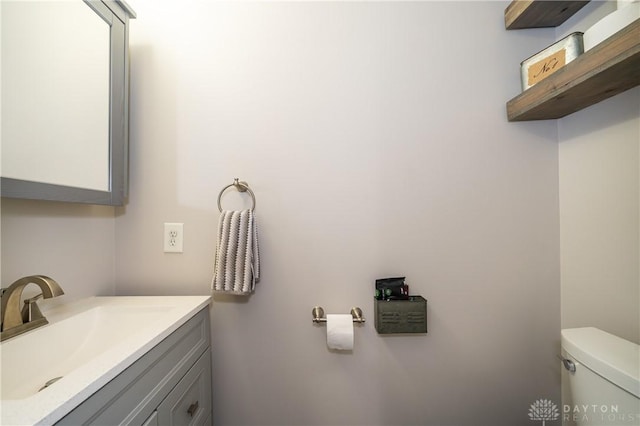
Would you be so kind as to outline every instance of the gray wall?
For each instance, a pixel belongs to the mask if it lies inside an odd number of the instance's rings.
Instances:
[[[559,341],[560,317],[557,130],[556,122],[506,123],[505,102],[519,91],[518,62],[552,42],[555,31],[505,32],[503,21],[504,2],[343,3],[339,2],[179,2],[135,1],[139,18],[132,23],[132,175],[130,203],[117,218],[117,294],[207,294],[212,273],[218,213],[216,202],[219,191],[236,177],[247,180],[256,194],[263,272],[256,294],[248,299],[216,298],[213,308],[214,423],[222,425],[399,425],[406,424],[505,425],[528,424],[528,406],[542,396],[559,402],[559,369],[555,357]],[[428,298],[429,335],[379,337],[373,327],[373,283],[376,278],[405,274],[413,292]],[[311,325],[311,307],[321,304],[328,313],[347,313],[352,305],[360,306],[369,321],[356,331],[353,354],[333,354],[326,349],[325,328]],[[185,222],[184,254],[162,253],[162,222]],[[232,192],[222,202],[228,209],[249,205]]]
[[[38,301],[38,305],[44,310],[69,301],[96,295],[113,295],[115,291],[115,219],[113,207],[2,198],[1,205],[1,279],[2,287],[7,287],[20,277],[31,275],[47,275],[59,282],[65,292],[63,296],[52,299]],[[39,290],[34,284],[25,289],[25,296],[34,296]]]
[[[213,310],[215,424],[407,424],[528,425],[527,408],[537,398],[559,399],[559,373],[555,360],[560,330],[560,249],[564,290],[584,280],[568,280],[582,266],[566,257],[571,243],[580,257],[602,261],[601,271],[620,265],[619,256],[595,251],[575,238],[595,228],[580,201],[569,198],[588,179],[598,182],[600,175],[584,164],[602,157],[602,140],[607,139],[607,170],[624,160],[632,179],[607,176],[609,188],[623,183],[623,197],[633,196],[633,157],[637,171],[637,110],[638,88],[556,122],[506,123],[503,103],[519,92],[518,63],[573,28],[596,20],[602,5],[593,2],[562,28],[504,32],[501,15],[508,2],[344,3],[219,3],[136,0],[133,4],[140,17],[132,25],[132,197],[125,209],[2,199],[2,286],[25,274],[46,273],[61,281],[68,299],[107,294],[207,294],[214,262],[218,191],[236,176],[248,181],[256,193],[264,275],[256,294],[247,301],[216,297]],[[371,296],[374,278],[405,274],[413,291],[429,299],[429,335],[379,337],[373,329]],[[619,274],[627,278],[618,290],[590,279],[603,299],[629,293],[608,307],[589,306],[581,312],[582,299],[562,297],[563,326],[595,325],[634,339],[633,309],[637,309],[637,264],[631,256]],[[356,346],[352,355],[327,352],[323,327],[313,327],[309,310],[319,303],[328,312],[347,312],[352,305],[360,305],[369,321],[356,331]],[[185,222],[185,253],[180,255],[162,253],[162,222]],[[595,204],[618,203],[612,211],[633,213],[633,198],[625,206],[607,198]],[[638,247],[632,237],[621,238],[613,253]],[[241,208],[246,200],[229,192],[224,207]],[[637,235],[637,213],[628,230],[616,228],[620,235]],[[585,218],[583,229],[573,229],[574,218]]]
[[[638,202],[639,189],[640,93],[637,89],[623,94],[617,99],[604,102],[579,114],[562,120],[559,126],[560,144],[560,199],[562,279],[562,328],[593,326],[640,344],[639,223]]]
[[[639,212],[640,176],[640,87],[558,120],[561,251],[562,328],[593,326],[640,344],[640,216]],[[587,30],[592,24],[616,9],[615,2],[591,2],[556,31],[559,39],[570,32]]]

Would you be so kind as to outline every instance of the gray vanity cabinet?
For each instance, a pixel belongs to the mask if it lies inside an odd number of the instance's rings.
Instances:
[[[212,425],[211,384],[211,355],[209,317],[208,308],[205,308],[68,414],[56,424],[61,425]]]

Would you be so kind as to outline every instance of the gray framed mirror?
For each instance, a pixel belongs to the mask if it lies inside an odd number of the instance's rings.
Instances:
[[[121,205],[125,203],[128,191],[128,20],[136,15],[125,2],[106,0],[51,0],[45,1],[23,0],[2,0],[0,4],[2,68],[2,118],[1,197],[36,199],[108,205]]]

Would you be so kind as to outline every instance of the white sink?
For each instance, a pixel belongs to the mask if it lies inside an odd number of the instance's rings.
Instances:
[[[164,296],[160,297],[98,297],[86,299],[64,305],[44,313],[48,320],[49,324],[0,343],[0,424],[50,424],[60,419],[89,396],[116,376],[209,303],[210,296]],[[43,389],[46,382],[59,377],[58,381]]]
[[[106,305],[94,307],[65,319],[40,328],[2,344],[1,361],[2,368],[0,394],[2,399],[21,399],[37,393],[46,382],[54,378],[65,376],[79,367],[106,353],[115,346],[137,334],[142,333],[148,325],[158,321],[161,315],[169,310],[169,307]]]

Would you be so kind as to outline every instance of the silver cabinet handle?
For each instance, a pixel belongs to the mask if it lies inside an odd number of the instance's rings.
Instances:
[[[571,360],[563,357],[559,354],[558,357],[562,362],[566,370],[567,370],[572,373],[576,373],[576,367],[575,363]]]

